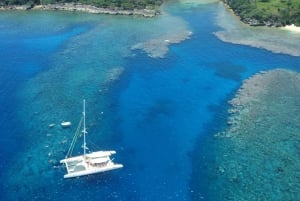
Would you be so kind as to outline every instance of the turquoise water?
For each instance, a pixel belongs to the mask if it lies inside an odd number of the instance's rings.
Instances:
[[[202,160],[198,154],[201,137],[211,135],[225,126],[227,102],[233,95],[244,79],[259,71],[280,67],[296,70],[300,63],[299,57],[273,53],[262,49],[222,42],[214,33],[222,30],[215,19],[224,8],[219,4],[185,4],[176,3],[165,6],[165,14],[153,19],[146,19],[134,17],[95,15],[79,13],[49,12],[0,12],[0,30],[7,30],[0,33],[0,47],[1,89],[0,103],[1,119],[0,123],[1,133],[1,180],[4,184],[1,188],[1,200],[75,200],[79,199],[92,200],[214,200],[210,193],[205,192],[205,175],[198,180],[192,179],[203,173],[195,166]],[[65,169],[57,163],[64,157],[72,138],[81,114],[81,102],[83,98],[87,99],[88,137],[90,148],[115,149],[118,153],[114,160],[124,164],[124,168],[113,172],[70,180],[64,180]],[[70,129],[61,129],[59,123],[64,120],[72,121],[73,125]],[[200,155],[209,157],[210,150],[203,150]],[[55,128],[48,128],[51,123],[55,124]]]
[[[215,200],[272,200],[276,201],[285,200],[299,200],[299,165],[300,161],[299,152],[299,131],[298,106],[299,94],[298,87],[299,73],[282,69],[275,69],[254,75],[245,81],[234,98],[230,102],[231,106],[228,121],[231,122],[229,127],[221,132],[215,134],[213,140],[202,139],[202,145],[201,149],[205,149],[215,150],[210,154],[214,154],[213,160],[204,160],[196,165],[201,168],[204,175],[211,175],[206,177],[210,178],[207,192],[214,193]],[[220,185],[228,187],[220,189]],[[213,188],[218,189],[218,191],[212,190]]]

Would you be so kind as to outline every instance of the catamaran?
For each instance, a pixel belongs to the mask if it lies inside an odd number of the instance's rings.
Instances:
[[[64,178],[70,178],[82,176],[99,173],[116,169],[122,168],[124,166],[121,164],[115,164],[111,158],[110,159],[111,155],[116,154],[116,151],[99,151],[88,153],[87,152],[88,149],[86,145],[86,136],[87,132],[85,122],[85,100],[83,100],[83,110],[82,117],[78,126],[70,147],[65,158],[59,162],[65,164],[68,173],[64,175]],[[83,123],[83,128],[82,132],[83,136],[83,155],[71,157],[76,142],[81,133],[80,131]]]

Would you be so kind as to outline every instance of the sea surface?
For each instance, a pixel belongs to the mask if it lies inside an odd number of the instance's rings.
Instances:
[[[169,3],[163,6],[163,14],[151,19],[132,16],[116,16],[69,12],[13,11],[0,11],[0,20],[0,160],[1,200],[100,200],[107,201],[126,200],[130,201],[163,200],[215,200],[214,193],[206,191],[219,188],[206,188],[208,177],[196,166],[203,161],[203,157],[210,157],[212,150],[203,148],[202,139],[227,128],[228,104],[245,79],[263,70],[270,70],[279,67],[299,72],[300,62],[300,38],[299,34],[273,28],[260,28],[246,27],[222,4],[215,1],[205,1],[201,2],[184,0]],[[124,169],[69,180],[63,179],[66,169],[58,163],[66,154],[80,119],[83,99],[86,99],[88,138],[87,145],[92,150],[116,150],[115,162],[124,164]],[[60,127],[61,121],[72,121],[72,127],[65,129]],[[81,142],[79,142],[74,154],[81,152]],[[228,185],[228,189],[235,187]]]

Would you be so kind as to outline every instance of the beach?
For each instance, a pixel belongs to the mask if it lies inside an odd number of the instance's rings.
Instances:
[[[292,25],[288,25],[284,27],[282,27],[283,30],[292,31],[290,32],[300,33],[300,27],[296,26],[293,24]]]

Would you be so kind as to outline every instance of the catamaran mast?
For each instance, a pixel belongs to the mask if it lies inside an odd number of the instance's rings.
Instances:
[[[84,142],[83,144],[84,158],[86,154],[86,136],[87,130],[86,132],[85,117],[85,98],[83,101],[83,138]]]
[[[83,101],[83,109],[82,116],[77,129],[74,137],[65,159],[61,160],[60,163],[65,163],[67,170],[67,174],[64,175],[64,178],[70,178],[99,173],[116,169],[124,167],[122,164],[116,164],[111,160],[110,155],[117,153],[114,151],[99,151],[88,154],[85,151],[89,149],[86,146],[86,136],[87,132],[86,128],[85,109],[85,98]],[[82,127],[83,139],[83,155],[75,156],[76,157],[71,157],[72,152],[76,141],[80,135]],[[81,124],[83,120],[83,125]]]

